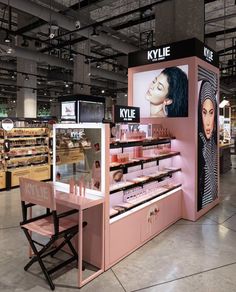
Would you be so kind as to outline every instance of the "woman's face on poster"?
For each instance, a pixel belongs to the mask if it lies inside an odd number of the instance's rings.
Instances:
[[[146,95],[147,100],[151,103],[155,105],[159,105],[163,103],[168,94],[169,86],[168,79],[167,81],[167,76],[161,73],[161,74],[154,79],[151,85],[150,85]]]
[[[208,97],[203,103],[202,108],[202,117],[204,132],[207,139],[209,139],[212,135],[212,134],[214,127],[214,123],[215,113],[214,106],[212,102]]]

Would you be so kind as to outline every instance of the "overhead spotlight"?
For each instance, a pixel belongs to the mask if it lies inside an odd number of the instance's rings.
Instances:
[[[104,88],[102,91],[101,89],[101,93],[104,94],[105,92]]]
[[[51,39],[53,39],[55,37],[55,33],[54,32],[50,32],[49,37]]]
[[[44,96],[48,95],[47,94],[46,90],[45,92],[44,90]]]
[[[13,53],[13,49],[12,48],[8,48],[7,50],[7,54],[12,54]]]
[[[127,97],[127,93],[123,96]]]
[[[92,37],[96,37],[100,35],[99,34],[97,31],[95,25],[93,28],[93,32],[91,34]]]
[[[69,84],[67,83],[65,83],[65,87],[68,88],[69,86]]]
[[[29,79],[29,77],[27,73],[25,76],[25,81],[28,81]]]
[[[28,47],[29,45],[29,43],[27,39],[23,38],[23,42],[21,44],[22,47]]]
[[[73,54],[70,54],[69,56],[69,60],[72,61],[73,61]]]
[[[4,40],[5,43],[11,43],[12,41],[12,40],[8,33],[6,33],[6,36]]]
[[[97,62],[96,67],[97,68],[101,68],[101,63]]]
[[[12,73],[11,78],[14,79],[15,79],[15,75],[16,74]]]

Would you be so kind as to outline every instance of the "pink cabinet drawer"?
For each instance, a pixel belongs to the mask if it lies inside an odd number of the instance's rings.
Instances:
[[[111,264],[118,260],[140,245],[140,212],[136,212],[132,214],[111,224],[110,227],[110,263]]]
[[[164,226],[166,227],[172,223],[176,222],[177,220],[181,218],[182,213],[181,206],[181,198],[182,190],[179,190],[171,195],[171,196],[166,197],[164,200],[164,219],[163,217],[164,222]]]
[[[160,200],[145,208],[140,212],[141,218],[141,242],[145,241],[149,238],[158,233],[162,230],[164,226],[163,216],[164,205],[163,200]]]

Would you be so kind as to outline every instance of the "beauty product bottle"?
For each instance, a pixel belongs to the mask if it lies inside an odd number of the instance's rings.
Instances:
[[[70,194],[74,194],[75,190],[75,181],[72,177],[69,182],[69,192]]]

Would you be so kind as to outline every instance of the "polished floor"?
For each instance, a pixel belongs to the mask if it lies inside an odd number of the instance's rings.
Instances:
[[[82,288],[81,291],[108,292],[136,291],[147,292],[192,292],[196,291],[203,292],[231,292],[236,291],[236,160],[234,155],[232,170],[226,174],[221,176],[221,203],[196,222],[181,220],[110,269]],[[18,291],[34,291],[39,292],[50,291],[36,263],[30,272],[24,272],[23,267],[27,260],[27,243],[23,234],[18,225],[21,219],[20,199],[18,188],[7,192],[0,192],[0,291]],[[65,274],[57,275],[54,281],[57,291],[76,291],[76,269],[72,269]]]

